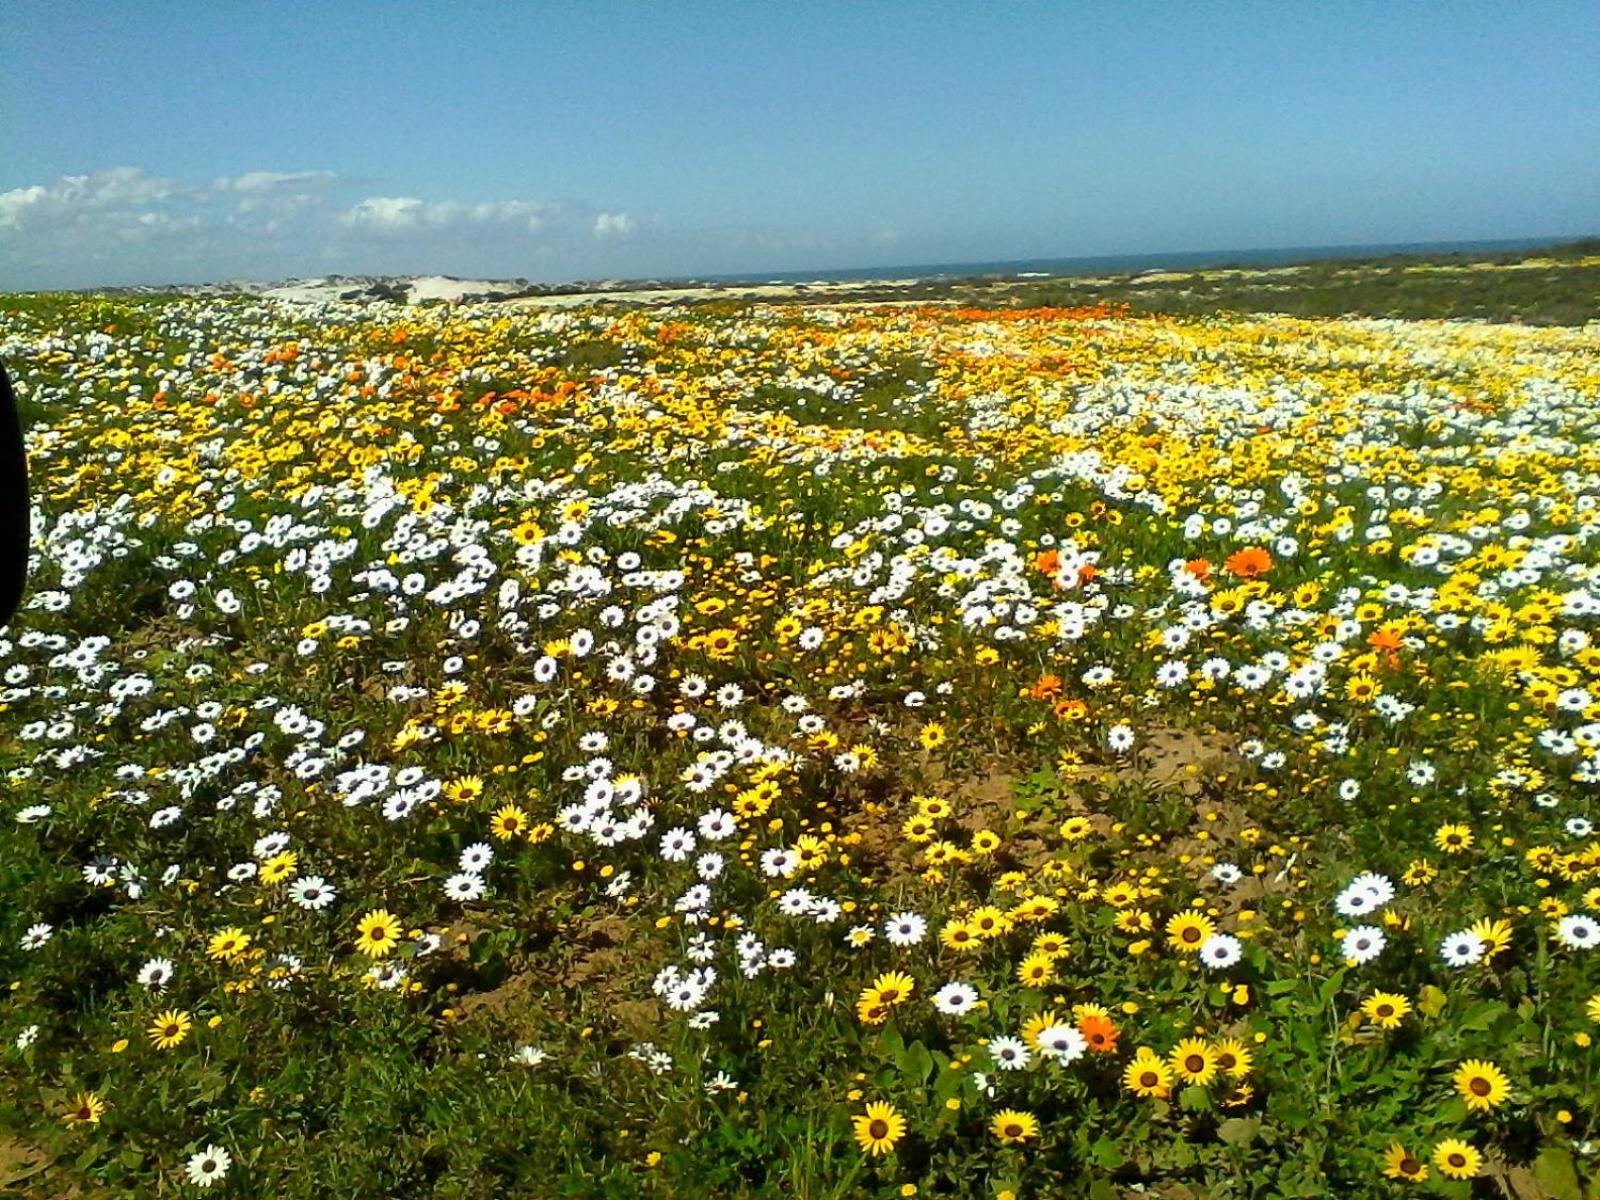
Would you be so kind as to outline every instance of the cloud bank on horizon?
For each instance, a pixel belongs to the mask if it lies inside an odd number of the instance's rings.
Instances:
[[[251,171],[198,184],[157,175],[137,166],[118,166],[0,192],[0,289],[19,279],[25,286],[62,287],[331,274],[436,273],[533,276],[579,267],[602,273],[621,265],[618,246],[652,231],[633,216],[579,201],[520,198],[485,202],[429,201],[414,196],[358,195],[358,183],[330,170]]]

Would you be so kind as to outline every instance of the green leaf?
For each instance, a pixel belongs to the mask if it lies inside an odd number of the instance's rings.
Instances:
[[[1568,1152],[1556,1146],[1546,1146],[1534,1162],[1532,1168],[1533,1177],[1553,1200],[1582,1200],[1580,1185],[1573,1160]]]
[[[1420,990],[1417,1005],[1418,1011],[1428,1017],[1437,1017],[1446,1006],[1448,998],[1442,990],[1433,985],[1427,985]]]
[[[1459,1022],[1458,1029],[1462,1031],[1481,1032],[1487,1031],[1496,1019],[1508,1011],[1505,1005],[1498,1001],[1484,1001],[1470,1008]]]
[[[1321,984],[1318,994],[1318,1003],[1320,1008],[1326,1008],[1337,993],[1344,982],[1345,972],[1341,969]]]
[[[1095,1165],[1106,1170],[1114,1170],[1123,1165],[1125,1158],[1113,1139],[1107,1136],[1102,1136],[1094,1142],[1090,1148],[1090,1156]]]
[[[1014,800],[1014,809],[1024,814],[1030,814],[1040,808],[1043,804],[1044,798],[1041,793],[1033,789],[1024,790],[1019,788]]]
[[[1213,1107],[1210,1093],[1206,1088],[1196,1085],[1192,1085],[1183,1089],[1179,1095],[1179,1104],[1185,1111],[1198,1112],[1208,1111]]]
[[[903,1050],[898,1059],[901,1070],[911,1081],[920,1085],[925,1083],[934,1067],[933,1059],[927,1048],[920,1040]]]
[[[892,1060],[898,1063],[905,1051],[905,1047],[902,1035],[897,1031],[891,1029],[883,1033],[879,1039],[879,1045],[884,1054]]]
[[[1261,1126],[1260,1118],[1230,1118],[1220,1123],[1217,1130],[1218,1137],[1224,1142],[1230,1144],[1247,1144],[1257,1136]]]

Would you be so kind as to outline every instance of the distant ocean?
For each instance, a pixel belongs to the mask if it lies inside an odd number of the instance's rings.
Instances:
[[[1546,246],[1573,239],[1539,238],[1506,240],[1297,247],[1031,259],[1022,260],[858,267],[724,275],[707,278],[736,283],[768,282],[779,283],[834,282],[870,279],[915,279],[938,280],[988,275],[1017,276],[1039,275],[1058,276],[1187,268],[1195,269],[1228,265],[1279,266],[1335,258],[1368,258],[1399,254],[1483,254]]]

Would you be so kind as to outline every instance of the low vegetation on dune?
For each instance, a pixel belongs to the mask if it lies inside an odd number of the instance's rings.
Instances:
[[[1400,267],[1351,282],[1389,297],[1364,320],[1189,312],[1174,292],[1236,282],[1149,282],[1101,292],[1046,281],[988,305],[734,305],[555,311],[197,298],[12,297],[0,301],[0,353],[20,376],[39,509],[31,594],[0,642],[0,1188],[38,1196],[1176,1197],[1469,1195],[1580,1200],[1600,1180],[1600,815],[1600,327],[1395,320],[1479,313],[1470,274]],[[1594,260],[1498,272],[1500,316],[1530,280],[1592,319]],[[1411,289],[1449,289],[1452,311],[1413,312]],[[1352,311],[1273,290],[1289,314]]]
[[[1423,320],[1451,319],[1550,326],[1579,326],[1600,320],[1600,240],[1586,240],[1551,247],[1495,254],[1398,254],[1377,258],[1333,259],[1271,267],[1246,263],[1034,279],[995,276],[926,281],[889,287],[864,283],[854,295],[882,302],[958,303],[989,307],[1124,305],[1131,314],[1227,318],[1245,314],[1270,313],[1310,318],[1372,317]]]
[[[1358,316],[1410,319],[1446,319],[1576,326],[1600,320],[1600,242],[1585,242],[1562,248],[1484,258],[1462,256],[1408,257],[1343,262],[1335,260],[1280,268],[1227,267],[1189,272],[1157,272],[1111,280],[1043,282],[1021,290],[1018,303],[1126,303],[1132,312],[1198,316],[1217,313],[1273,312],[1308,318]]]

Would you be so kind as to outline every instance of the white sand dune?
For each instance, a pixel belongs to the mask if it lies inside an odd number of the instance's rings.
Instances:
[[[567,293],[521,297],[504,302],[509,307],[575,307],[594,303],[598,300],[613,300],[631,303],[668,304],[691,300],[722,299],[790,299],[800,296],[847,296],[861,291],[911,287],[923,281],[911,279],[865,280],[842,282],[775,283],[744,285],[705,285],[636,289],[600,289]]]
[[[513,294],[524,290],[528,284],[521,280],[461,279],[439,275],[390,278],[334,276],[289,281],[260,289],[259,294],[267,298],[296,302],[317,303],[332,301],[379,286],[404,294],[407,303],[417,304],[429,301],[458,302],[468,297]]]
[[[264,289],[259,294],[266,298],[297,302],[316,303],[332,301],[351,290],[353,285],[349,281],[333,282],[317,280],[307,280],[288,283]]]
[[[467,280],[434,275],[413,278],[408,282],[409,302],[415,304],[431,300],[458,302],[468,296],[500,295],[523,291],[526,285],[518,281]]]
[[[653,280],[600,280],[563,285],[560,291],[543,292],[525,279],[467,279],[438,275],[412,276],[365,276],[333,275],[266,283],[242,281],[217,284],[135,288],[128,291],[199,295],[244,294],[293,303],[322,304],[345,300],[451,304],[509,296],[500,302],[510,307],[565,308],[607,301],[633,304],[660,305],[699,300],[790,300],[802,298],[826,298],[839,302],[853,302],[872,292],[874,303],[884,303],[882,293],[912,289],[928,281],[904,278],[748,283],[686,283],[677,285]]]

